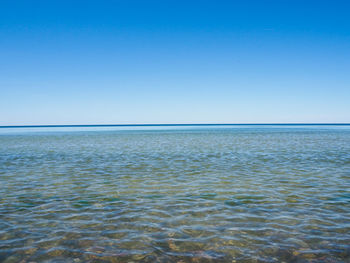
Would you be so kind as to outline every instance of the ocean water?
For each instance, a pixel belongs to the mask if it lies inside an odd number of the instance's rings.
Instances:
[[[350,262],[350,126],[324,125],[317,126],[279,125],[227,126],[80,127],[32,128],[0,128],[0,262],[254,262]]]

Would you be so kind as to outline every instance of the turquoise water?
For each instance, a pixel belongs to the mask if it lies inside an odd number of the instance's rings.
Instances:
[[[242,126],[108,127],[1,128],[0,136],[0,262],[226,262],[350,262],[350,126],[271,126]]]

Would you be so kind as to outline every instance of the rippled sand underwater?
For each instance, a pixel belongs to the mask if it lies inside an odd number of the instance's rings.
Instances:
[[[52,129],[0,132],[0,262],[218,262],[350,262],[350,127],[262,127],[258,126],[244,127],[229,127],[142,129],[72,130],[64,131]]]

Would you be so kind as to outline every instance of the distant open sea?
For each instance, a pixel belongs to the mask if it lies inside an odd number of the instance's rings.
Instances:
[[[217,262],[350,262],[350,125],[216,125],[154,126],[119,126],[0,128],[0,262],[8,263],[21,262]]]

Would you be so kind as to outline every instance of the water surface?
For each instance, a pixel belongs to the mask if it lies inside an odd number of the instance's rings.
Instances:
[[[241,126],[109,127],[4,128],[0,132],[0,262],[285,262],[350,262],[350,126],[315,126],[263,126]]]

